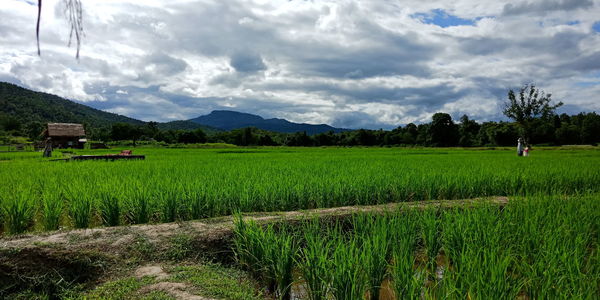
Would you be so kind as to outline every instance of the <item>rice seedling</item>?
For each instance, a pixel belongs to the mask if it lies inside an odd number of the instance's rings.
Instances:
[[[117,226],[120,224],[121,208],[120,204],[118,199],[110,194],[102,191],[99,195],[100,201],[99,208],[101,216],[102,221],[105,226]]]
[[[61,217],[63,210],[64,201],[61,193],[55,190],[45,190],[42,196],[42,207],[41,211],[42,217],[42,223],[44,230],[48,231],[55,230],[59,229]]]
[[[334,243],[330,258],[334,267],[331,270],[331,293],[335,299],[344,300],[354,300],[363,298],[367,289],[366,275],[363,270],[362,264],[364,261],[363,252],[359,244],[357,239],[352,237],[348,240],[338,236],[336,242]]]
[[[331,244],[327,236],[323,236],[320,232],[318,222],[313,221],[305,225],[306,229],[302,236],[305,246],[301,248],[297,263],[299,269],[306,283],[309,300],[322,300],[327,299],[327,294],[329,290],[330,276],[330,270],[333,266],[329,260]]]
[[[69,202],[70,206],[69,210],[69,214],[73,222],[74,228],[89,228],[92,219],[93,211],[93,201],[89,195],[83,196],[76,196],[78,197],[68,196],[72,197]]]
[[[262,282],[278,295],[283,295],[276,280],[277,254],[286,253],[283,241],[290,241],[295,238],[300,248],[295,264],[306,283],[309,299],[362,299],[366,296],[372,297],[388,272],[397,299],[514,299],[519,297],[563,299],[569,298],[594,299],[600,290],[596,284],[600,275],[597,232],[600,215],[600,204],[595,193],[588,196],[565,197],[532,196],[527,200],[515,200],[502,209],[487,205],[451,210],[398,211],[387,215],[354,215],[348,225],[337,223],[330,225],[314,220],[303,223],[293,230],[287,228],[283,230],[270,226],[264,229],[252,222],[236,224],[236,252],[246,267],[263,276]],[[432,266],[430,258],[441,253],[447,257],[448,264]],[[433,267],[444,270],[441,279],[431,279]],[[426,252],[426,262],[424,268],[417,261],[417,252]],[[289,270],[294,267],[282,261],[280,270]],[[279,245],[274,251],[269,245]],[[385,267],[379,266],[383,260]]]
[[[369,215],[361,215],[354,217],[353,227],[355,231],[361,231],[360,236],[363,252],[363,266],[367,281],[367,285],[370,299],[375,300],[379,299],[381,285],[387,274],[388,262],[390,258],[391,251],[390,242],[391,235],[387,217],[376,217]]]
[[[6,231],[10,234],[19,234],[25,232],[32,224],[35,211],[34,202],[35,202],[34,193],[28,191],[27,193],[5,194],[2,200],[2,207]]]
[[[130,192],[129,201],[126,202],[127,207],[125,216],[129,223],[136,224],[144,224],[149,222],[150,218],[151,210],[152,210],[150,200],[148,196],[141,192],[141,187],[134,187]]]
[[[28,182],[27,188],[42,193],[53,189],[68,196],[63,198],[63,215],[71,214],[71,200],[98,193],[98,183],[108,187],[105,192],[118,199],[122,216],[130,223],[146,223],[150,221],[169,222],[230,214],[235,211],[264,211],[285,210],[432,199],[453,199],[503,195],[556,194],[572,195],[582,192],[599,192],[600,170],[596,167],[600,162],[598,150],[576,150],[572,151],[542,150],[526,161],[515,157],[512,151],[498,150],[494,151],[434,149],[351,149],[329,148],[291,149],[283,148],[261,149],[261,153],[222,153],[217,149],[156,149],[142,148],[138,150],[153,158],[142,162],[119,162],[112,164],[97,162],[79,162],[75,164],[43,163],[41,158],[30,157],[9,159],[3,162],[0,175],[5,185],[0,186],[2,193],[27,193],[22,189],[10,190],[12,186]],[[60,178],[60,184],[46,184],[48,173]],[[101,197],[92,200],[92,207],[101,209]]]
[[[437,211],[430,209],[425,211],[424,212],[420,220],[421,224],[421,229],[422,239],[426,250],[427,258],[427,268],[433,278],[434,277],[436,270],[437,263],[436,260],[442,245],[440,236],[441,232],[441,224],[440,220],[437,215]]]
[[[246,222],[238,216],[236,223],[234,244],[236,256],[239,262],[252,272],[256,278],[262,281],[266,286],[268,291],[274,294],[280,299],[289,300],[293,279],[293,272],[294,264],[298,250],[297,243],[291,235],[282,234],[278,234],[272,226],[263,229],[253,222]]]

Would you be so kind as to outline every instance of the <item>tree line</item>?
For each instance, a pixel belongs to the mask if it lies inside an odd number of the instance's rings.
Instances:
[[[479,123],[465,115],[455,121],[448,113],[435,113],[430,123],[416,124],[412,123],[389,130],[372,130],[362,129],[338,133],[331,131],[310,136],[306,132],[284,133],[271,132],[251,127],[207,134],[202,129],[188,130],[160,130],[154,121],[141,126],[127,123],[116,123],[109,127],[88,129],[88,137],[93,140],[104,141],[148,141],[169,144],[226,143],[242,146],[407,146],[417,145],[421,146],[442,147],[513,146],[518,138],[524,135],[524,131],[517,122],[492,121]],[[551,145],[596,144],[600,143],[600,115],[593,113],[551,115],[544,118],[536,118],[531,121],[527,143]]]
[[[168,144],[227,143],[242,146],[388,146],[411,145],[438,147],[513,146],[521,136],[528,144],[564,145],[579,144],[598,144],[600,140],[600,116],[594,112],[574,115],[556,114],[555,110],[563,103],[552,103],[551,96],[531,85],[526,85],[516,92],[510,89],[503,113],[514,122],[494,121],[479,123],[465,115],[458,120],[453,120],[450,114],[441,112],[433,115],[431,122],[420,124],[411,123],[391,130],[372,130],[362,129],[337,133],[333,131],[312,135],[301,132],[291,134],[271,132],[251,127],[207,134],[202,129],[186,130],[160,129],[157,122],[149,122],[142,125],[127,123],[115,123],[109,126],[99,127],[92,127],[85,124],[89,139],[106,142],[113,141],[133,141],[134,145],[139,141],[155,142]],[[24,124],[16,118],[10,117],[0,118],[0,142],[11,136],[26,136],[33,140],[39,139],[44,126],[41,122],[31,122]]]

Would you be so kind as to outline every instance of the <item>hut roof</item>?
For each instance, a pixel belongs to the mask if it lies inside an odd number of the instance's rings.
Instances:
[[[47,136],[52,137],[80,137],[85,136],[85,132],[82,124],[62,123],[48,123],[46,132]]]

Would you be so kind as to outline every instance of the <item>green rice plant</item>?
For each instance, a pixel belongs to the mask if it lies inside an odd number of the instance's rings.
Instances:
[[[298,250],[297,244],[292,236],[287,234],[276,234],[272,228],[267,228],[267,239],[265,242],[267,247],[266,268],[276,286],[276,294],[279,299],[287,300],[291,299],[291,291],[293,280],[293,274],[294,264]]]
[[[164,190],[158,190],[156,196],[157,196],[157,200],[160,206],[161,212],[161,218],[162,222],[173,222],[177,220],[179,209],[179,203],[180,205],[179,198],[180,196],[177,191],[167,186]]]
[[[423,212],[421,218],[421,230],[422,238],[426,250],[427,258],[427,268],[432,276],[435,274],[437,264],[436,261],[437,257],[442,246],[441,239],[441,222],[437,215],[437,211],[432,209],[428,209]]]
[[[262,263],[265,259],[265,250],[263,245],[264,235],[262,229],[254,221],[244,221],[240,215],[235,216],[234,239],[233,238],[234,245],[234,251],[235,257],[239,264],[245,269],[250,272],[251,275],[261,281],[264,281],[263,274]]]
[[[122,212],[129,223],[145,223],[151,221],[171,222],[176,220],[227,215],[235,211],[263,211],[286,210],[433,199],[456,199],[491,196],[570,195],[586,192],[600,193],[600,171],[597,167],[600,163],[600,152],[595,148],[584,150],[540,150],[526,160],[514,156],[513,151],[502,149],[483,151],[479,149],[338,148],[293,148],[279,147],[227,153],[222,149],[177,149],[139,148],[140,153],[148,155],[151,159],[135,162],[104,163],[96,161],[78,162],[74,164],[49,163],[41,158],[26,154],[2,154],[3,161],[0,170],[0,194],[23,193],[33,190],[42,194],[51,189],[69,195],[63,201],[63,213],[69,213],[72,199],[97,193],[98,183],[111,188],[105,191],[119,200]],[[48,184],[48,174],[59,179],[58,183]],[[101,199],[93,199],[93,207],[100,208]],[[85,153],[107,153],[100,150],[86,150]],[[42,202],[34,204],[42,212]],[[40,217],[33,220],[42,223],[44,218]]]
[[[354,217],[354,229],[363,231],[360,236],[363,252],[363,266],[367,281],[370,299],[375,300],[379,299],[381,285],[386,277],[388,266],[388,262],[391,258],[391,253],[390,249],[391,237],[389,226],[389,217],[385,217],[368,215],[359,215]]]
[[[406,245],[400,246],[399,244],[394,250],[392,257],[392,262],[390,267],[394,292],[395,292],[396,299],[420,299],[425,278],[425,273],[418,271],[414,268],[416,261],[414,250],[410,250],[412,246]]]
[[[136,187],[129,193],[129,201],[125,203],[127,203],[126,213],[125,215],[129,223],[136,224],[144,224],[150,222],[151,209],[151,205],[149,196],[145,194],[141,191],[141,187]]]
[[[278,234],[272,226],[263,229],[254,222],[245,222],[239,215],[236,219],[234,234],[234,247],[237,260],[258,279],[266,285],[269,292],[276,294],[281,299],[290,299],[291,295],[290,293],[293,280],[293,269],[298,249],[297,244],[292,236],[284,234]]]
[[[42,195],[42,207],[41,211],[42,217],[42,223],[44,230],[49,231],[55,230],[59,229],[61,217],[63,212],[64,199],[60,191],[52,190],[45,190]]]
[[[121,211],[121,207],[119,201],[119,199],[112,195],[106,192],[100,192],[99,195],[100,201],[99,208],[102,221],[105,226],[118,226],[120,223]]]
[[[70,206],[69,209],[69,215],[73,222],[73,226],[76,228],[89,228],[92,219],[93,211],[93,201],[90,195],[79,195],[74,197],[71,193],[69,201]]]
[[[393,242],[391,245],[392,256],[389,267],[394,291],[397,299],[419,299],[421,296],[426,273],[416,270],[416,256],[418,225],[420,217],[417,213],[408,211],[409,212],[399,212],[389,219],[389,227],[391,231],[390,238]]]
[[[335,239],[330,259],[332,263],[331,274],[331,292],[334,298],[340,300],[350,300],[363,299],[364,295],[367,290],[367,279],[362,264],[364,260],[363,256],[363,252],[356,238],[350,238],[350,240],[346,240],[338,235]]]
[[[307,286],[307,295],[310,300],[322,300],[327,299],[327,295],[329,288],[329,284],[331,280],[330,275],[330,270],[333,266],[329,259],[330,255],[331,243],[326,235],[321,234],[319,221],[312,221],[303,225],[303,233],[302,237],[304,242],[304,247],[300,249],[297,262],[298,267]]]
[[[2,208],[3,212],[6,231],[10,234],[19,234],[25,232],[32,225],[35,212],[34,202],[35,203],[34,193],[30,191],[26,193],[19,193],[5,194],[1,202],[3,204]],[[13,188],[17,188],[15,185]]]

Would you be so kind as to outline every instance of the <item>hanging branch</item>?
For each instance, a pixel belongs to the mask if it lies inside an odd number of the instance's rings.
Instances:
[[[37,48],[38,52],[38,56],[42,55],[41,54],[40,50],[39,37],[39,33],[41,14],[42,4],[42,0],[38,0],[38,12],[36,30]]]
[[[70,47],[74,36],[77,43],[76,59],[79,59],[79,55],[80,51],[81,41],[84,35],[83,29],[82,14],[82,6],[80,0],[64,0],[65,6],[64,12],[66,16],[70,26],[70,30],[69,41],[68,46]]]
[[[80,51],[81,41],[84,36],[83,28],[82,15],[82,9],[81,0],[63,0],[65,5],[64,12],[70,27],[69,41],[68,46],[70,47],[74,38],[76,40],[77,44],[76,58],[79,59],[79,55]],[[42,4],[42,0],[38,0],[38,13],[36,31],[37,46],[38,52],[38,56],[41,55],[39,38]]]

